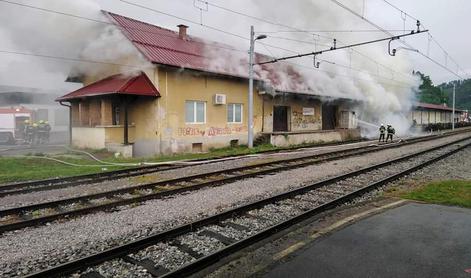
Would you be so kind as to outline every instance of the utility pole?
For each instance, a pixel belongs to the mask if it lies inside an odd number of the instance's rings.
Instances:
[[[452,113],[452,130],[456,129],[455,128],[455,96],[456,88],[456,84],[454,81],[453,88],[453,99],[452,104],[453,102]]]
[[[253,26],[251,26],[249,58],[249,84],[248,107],[248,146],[249,148],[253,148],[253,89],[254,61],[254,48],[255,40],[254,35],[255,35]]]
[[[253,89],[254,67],[254,49],[255,41],[258,40],[264,39],[268,36],[264,35],[260,35],[255,38],[254,26],[251,26],[250,35],[250,39],[249,62],[249,82],[248,105],[248,147],[253,149],[253,141],[254,137],[253,130],[254,126],[253,117]]]

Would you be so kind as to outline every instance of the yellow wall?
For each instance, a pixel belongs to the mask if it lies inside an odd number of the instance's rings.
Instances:
[[[184,151],[192,151],[192,144],[203,143],[203,150],[213,147],[227,146],[231,140],[237,140],[241,144],[247,144],[247,116],[248,82],[239,79],[211,76],[187,71],[183,72],[175,70],[161,68],[158,72],[158,83],[161,96],[157,101],[158,120],[157,137],[160,141],[162,153],[172,153]],[[206,102],[206,123],[185,123],[185,102],[190,100]],[[242,123],[227,123],[227,105],[231,103],[242,104]],[[254,114],[255,132],[261,131],[261,101],[256,91],[254,97]],[[226,94],[226,105],[215,105],[213,99],[215,94]]]
[[[157,98],[143,97],[138,97],[129,103],[129,124],[133,127],[130,133],[130,140],[133,144],[134,154],[140,156],[147,156],[201,150],[205,151],[211,148],[230,146],[231,141],[236,141],[240,144],[246,144],[248,127],[248,81],[236,78],[217,76],[189,70],[182,70],[165,67],[155,67],[154,69],[145,71],[149,78],[159,90],[161,96]],[[254,92],[254,134],[273,132],[273,106],[288,106],[288,131],[298,132],[318,130],[322,128],[322,108],[321,101],[311,96],[297,96],[289,95],[273,97],[267,94],[260,95],[256,88]],[[190,100],[206,102],[206,121],[202,123],[185,123],[185,102]],[[229,103],[242,104],[242,123],[227,123],[227,107]],[[103,97],[100,107],[96,109],[108,115],[94,115],[94,119],[101,119],[101,123],[110,122],[111,104],[107,97]],[[120,141],[121,127],[106,133],[105,143]],[[227,104],[219,105],[214,104],[214,94],[225,94]],[[303,115],[303,107],[314,108],[315,116]],[[105,76],[94,76],[86,78],[86,85]]]

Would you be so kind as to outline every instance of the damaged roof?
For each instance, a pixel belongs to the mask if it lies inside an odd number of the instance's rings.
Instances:
[[[159,97],[160,95],[159,91],[154,86],[145,73],[141,72],[137,75],[125,75],[121,74],[113,75],[84,87],[56,99],[56,101],[68,101],[68,100],[101,95],[132,95],[154,97]]]
[[[190,69],[248,79],[248,54],[244,51],[237,50],[228,45],[206,40],[185,34],[184,39],[177,32],[163,28],[147,23],[109,12],[103,11],[144,56],[152,63]],[[264,81],[270,85],[276,90],[286,92],[305,92],[310,91],[306,84],[304,79],[300,72],[287,63],[280,62],[275,64],[267,64],[255,67],[255,78]],[[265,61],[273,58],[260,54],[256,54],[255,61]],[[245,52],[238,54],[234,51]]]

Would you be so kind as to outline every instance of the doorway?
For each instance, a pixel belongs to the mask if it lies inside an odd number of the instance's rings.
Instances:
[[[289,107],[287,106],[274,106],[273,119],[273,131],[276,132],[280,132],[288,131],[288,113]]]
[[[336,125],[336,116],[337,106],[330,104],[326,103],[322,105],[322,130],[334,130]]]

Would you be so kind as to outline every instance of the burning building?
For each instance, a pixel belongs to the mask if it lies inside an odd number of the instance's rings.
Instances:
[[[176,32],[119,15],[104,12],[140,53],[152,66],[141,70],[123,74],[117,67],[104,71],[82,74],[81,80],[86,86],[56,99],[62,103],[70,103],[73,146],[99,149],[103,148],[121,152],[127,156],[145,156],[185,152],[198,152],[212,148],[247,143],[248,124],[247,119],[248,66],[245,61],[233,56],[226,45],[197,38],[189,35],[187,26],[181,24]],[[322,141],[339,141],[360,136],[356,118],[355,101],[349,99],[318,96],[307,84],[305,77],[288,64],[279,64],[256,66],[256,84],[254,92],[254,130],[256,137],[263,138],[278,146]],[[256,61],[263,61],[270,57],[256,54]]]

